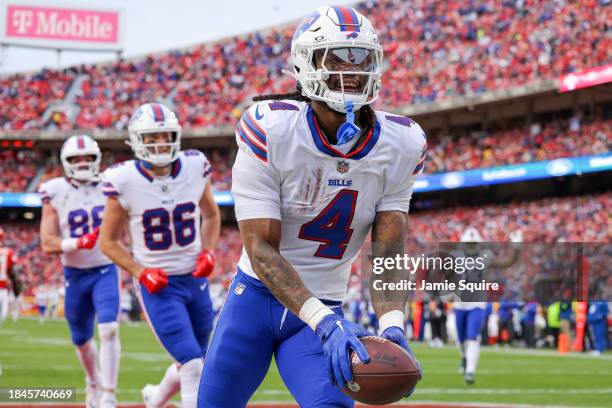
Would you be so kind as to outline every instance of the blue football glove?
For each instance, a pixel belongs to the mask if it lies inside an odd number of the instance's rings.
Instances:
[[[358,338],[373,335],[361,326],[345,319],[336,314],[331,314],[324,317],[315,330],[321,340],[325,357],[327,358],[330,381],[340,387],[344,387],[353,378],[350,359],[349,349],[353,349],[361,361],[365,363],[369,362],[370,358],[366,348]]]
[[[395,343],[407,351],[417,362],[419,368],[420,374],[419,380],[423,379],[422,378],[422,368],[420,364],[414,355],[410,348],[406,339],[404,331],[399,327],[395,326],[391,326],[384,330],[380,336],[384,338]],[[409,397],[415,391],[412,389],[405,397]]]

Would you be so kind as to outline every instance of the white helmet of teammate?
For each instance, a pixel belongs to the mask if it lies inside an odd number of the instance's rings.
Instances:
[[[176,160],[180,151],[181,127],[175,114],[170,109],[163,105],[158,103],[146,103],[138,108],[131,117],[128,127],[129,139],[127,143],[132,149],[137,158],[156,166],[164,166],[168,165]],[[144,143],[143,137],[147,134],[169,132],[173,140],[169,143]]]
[[[88,135],[73,135],[66,140],[63,144],[60,153],[60,158],[66,177],[81,181],[95,181],[98,179],[101,157],[101,151],[96,141]],[[71,163],[69,159],[77,156],[93,156],[93,160],[86,163]]]
[[[470,227],[469,226],[462,234],[460,238],[461,243],[462,242],[471,243],[478,243],[483,242],[483,239],[481,235],[476,228]]]
[[[351,7],[341,6],[325,6],[317,9],[303,20],[294,33],[291,49],[295,76],[301,86],[302,94],[313,100],[326,102],[331,109],[343,113],[347,112],[347,103],[352,103],[354,111],[373,102],[378,98],[381,81],[383,52],[373,27],[368,19]]]

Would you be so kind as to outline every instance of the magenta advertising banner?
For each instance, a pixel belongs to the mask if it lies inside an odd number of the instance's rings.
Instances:
[[[123,45],[123,31],[124,17],[121,10],[111,10],[103,6],[69,7],[62,3],[49,3],[14,1],[4,1],[2,5],[2,43],[8,45],[17,45],[48,48],[65,49],[121,50]]]

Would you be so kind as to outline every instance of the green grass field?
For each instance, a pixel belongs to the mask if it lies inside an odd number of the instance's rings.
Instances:
[[[457,372],[458,356],[454,348],[433,349],[416,343],[413,347],[424,368],[424,378],[410,401],[466,402],[597,407],[612,407],[612,355],[608,354],[598,358],[575,354],[560,356],[553,352],[495,348],[485,348],[482,353],[475,386],[467,387]],[[2,367],[0,387],[22,386],[70,386],[79,389],[79,399],[83,399],[83,375],[70,342],[68,329],[64,321],[49,321],[42,325],[34,320],[22,320],[16,323],[9,321],[0,326],[0,363]],[[140,389],[145,384],[159,381],[170,360],[154,339],[146,324],[121,327],[122,354],[118,397],[121,402],[140,402]],[[276,369],[273,365],[264,382],[255,395],[252,401],[293,401],[282,382]]]

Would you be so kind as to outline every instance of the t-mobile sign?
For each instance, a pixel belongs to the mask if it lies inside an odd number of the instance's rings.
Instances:
[[[11,45],[21,45],[58,48],[98,49],[119,50],[122,45],[122,16],[120,11],[103,8],[69,8],[56,4],[45,3],[44,5],[9,1],[4,3],[3,12],[3,43]]]

